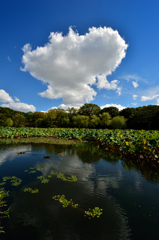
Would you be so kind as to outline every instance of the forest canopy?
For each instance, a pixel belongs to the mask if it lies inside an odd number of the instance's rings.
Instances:
[[[141,107],[133,108],[126,108],[120,111],[115,107],[109,107],[101,109],[98,105],[90,103],[86,103],[78,109],[72,107],[66,110],[60,108],[52,109],[48,110],[48,112],[25,112],[15,111],[9,108],[0,107],[0,127],[40,127],[45,128],[52,127],[50,128],[62,127],[66,128],[68,127],[105,129],[103,128],[116,129],[136,129],[155,130],[159,130],[159,106],[155,105],[150,105]]]

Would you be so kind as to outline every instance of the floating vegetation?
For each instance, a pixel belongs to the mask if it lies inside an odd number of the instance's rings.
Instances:
[[[65,177],[63,173],[59,172],[57,175],[57,178],[59,178],[64,181],[72,182],[76,182],[77,181],[77,177],[73,175],[70,176],[72,177]]]
[[[36,178],[41,180],[41,183],[48,183],[49,181],[49,179],[42,176],[39,176]]]
[[[21,184],[22,180],[23,179],[18,178],[11,180],[12,184],[10,185],[14,186],[17,186]]]
[[[37,171],[43,171],[43,168],[37,167],[39,168],[36,168]]]
[[[75,208],[79,207],[78,206],[78,204],[74,204],[71,198],[69,201],[65,198],[65,195],[56,195],[52,197],[54,200],[58,200],[61,204],[62,202],[62,207],[65,208],[69,206],[70,205]]]
[[[50,173],[52,175],[57,175],[57,173],[55,173],[52,169]]]
[[[7,183],[5,182],[1,182],[0,185],[5,185]]]
[[[4,188],[0,188],[0,219],[8,217],[9,219],[10,215],[9,217],[10,206],[7,210],[3,211],[2,212],[2,208],[7,206],[6,201],[2,200],[6,197],[9,196],[9,191],[5,191],[5,190]],[[5,227],[1,226],[1,220],[0,223],[0,233],[5,233],[4,228]]]
[[[7,177],[3,177],[3,181],[4,182],[0,183],[0,185],[5,185],[6,181],[9,180],[10,180],[12,186],[17,186],[21,184],[22,180],[23,179],[18,178],[15,176],[9,177],[11,176],[5,176]]]
[[[39,193],[39,189],[34,188],[36,189],[29,188],[26,188],[22,191],[27,192],[29,192],[34,194],[35,193]]]
[[[30,167],[30,170],[32,171],[26,170],[24,170],[24,172],[28,172],[29,174],[36,173],[38,171],[42,171],[44,169],[39,167],[37,168]]]
[[[76,176],[74,175],[69,176],[71,177],[65,177],[63,173],[59,172],[60,173],[57,173],[52,170],[51,170],[50,174],[46,177],[48,178],[41,176],[39,176],[36,178],[41,180],[41,183],[48,183],[49,181],[49,179],[47,179],[52,177],[52,175],[57,175],[57,179],[58,178],[64,181],[69,182],[76,182],[78,180]],[[26,170],[23,172],[28,172],[29,174],[34,173],[38,172],[36,171],[41,171],[44,169],[39,167],[37,168],[35,168],[31,167],[30,170],[32,171]]]
[[[102,213],[103,209],[98,208],[100,207],[95,207],[94,209],[90,209],[90,207],[88,211],[85,211],[85,214],[87,214],[83,216],[85,216],[88,215],[86,216],[94,218],[95,216],[99,218]]]
[[[36,170],[33,170],[29,172],[29,174],[34,173],[36,173]]]

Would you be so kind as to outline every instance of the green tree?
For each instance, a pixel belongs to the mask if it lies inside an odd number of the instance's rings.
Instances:
[[[100,121],[100,118],[95,115],[93,115],[90,117],[89,126],[91,128],[93,128],[97,127]]]
[[[109,126],[111,122],[111,117],[109,113],[107,112],[103,112],[105,113],[99,114],[100,120],[100,127],[105,128]]]
[[[31,126],[36,127],[44,127],[44,122],[46,117],[46,113],[42,112],[33,112],[35,113],[31,114],[30,118],[31,124]]]
[[[17,127],[24,127],[26,123],[26,119],[24,115],[20,113],[16,113],[13,117],[14,126]]]
[[[108,112],[112,118],[119,115],[119,109],[115,107],[107,107],[103,108],[100,112],[100,114],[105,113],[103,112]]]
[[[87,128],[89,123],[89,117],[87,116],[78,115],[73,117],[73,121],[74,127],[83,128],[81,127],[86,128]]]
[[[124,109],[119,112],[120,116],[124,116],[124,118],[128,119],[131,115],[135,113],[136,109],[137,108],[126,108]]]
[[[129,118],[127,122],[127,124],[129,128],[138,129],[143,129],[148,130],[159,129],[158,119],[159,113],[159,106],[155,105],[147,105],[149,106],[145,106],[136,108],[135,114],[134,112]]]
[[[46,126],[48,127],[52,127],[50,128],[58,127],[56,125],[57,111],[56,113],[55,109],[50,109],[47,114],[46,119]]]
[[[63,109],[56,108],[58,109],[55,109],[56,114],[57,112],[56,125],[59,127],[67,127],[69,123],[70,120],[69,117],[68,113]]]
[[[6,114],[0,113],[0,126],[4,126],[5,124],[6,119],[7,119],[5,115]]]
[[[112,119],[110,124],[113,129],[119,129],[126,128],[126,119],[122,116],[117,116]]]
[[[90,116],[94,115],[98,115],[101,109],[98,105],[90,103],[88,103],[90,104],[86,103],[81,107],[79,109],[78,114],[81,115]]]
[[[7,120],[5,122],[5,126],[8,127],[12,127],[13,125],[13,120],[11,118],[7,118]]]

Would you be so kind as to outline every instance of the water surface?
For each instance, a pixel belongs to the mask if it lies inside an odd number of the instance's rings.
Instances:
[[[10,218],[3,219],[2,223],[6,232],[5,234],[1,234],[0,239],[13,240],[11,239],[36,240],[86,240],[90,240],[94,239],[103,240],[122,240],[126,239],[139,240],[159,240],[159,234],[158,228],[159,220],[159,186],[157,176],[154,181],[147,177],[148,171],[144,172],[136,168],[129,169],[122,160],[88,144],[79,146],[39,144],[19,144],[14,145],[0,145],[0,182],[2,182],[4,176],[15,176],[22,179],[22,183],[17,187],[11,186],[9,180],[4,187],[10,194],[7,200],[7,204],[11,206],[10,213]],[[65,182],[53,175],[50,179],[49,183],[43,184],[36,177],[41,175],[47,177],[52,170],[55,172],[61,172],[67,177],[73,175],[77,175],[78,182]],[[52,199],[53,195],[60,195],[64,194],[67,200],[72,199],[74,203],[78,203],[79,207],[75,209],[71,207],[63,208],[61,203]],[[103,214],[98,218],[92,218],[84,217],[84,211],[96,207],[103,208]],[[40,193],[34,194],[23,191],[25,187],[38,188]],[[30,174],[24,171],[31,168],[42,167],[43,171]],[[17,154],[18,151],[24,151],[26,154]],[[49,155],[50,158],[44,160],[44,155]]]

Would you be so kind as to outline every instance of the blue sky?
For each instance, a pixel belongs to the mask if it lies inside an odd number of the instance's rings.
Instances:
[[[159,4],[158,0],[149,1],[135,0],[79,0],[60,0],[56,1],[46,0],[22,0],[24,1],[1,0],[0,7],[0,28],[1,32],[0,43],[0,106],[8,107],[17,110],[26,112],[31,111],[46,111],[51,108],[60,107],[66,109],[72,106],[78,108],[87,102],[96,104],[102,107],[115,106],[121,109],[125,107],[134,107],[152,105],[159,105],[159,33],[158,29],[159,21],[158,15],[159,9]]]

